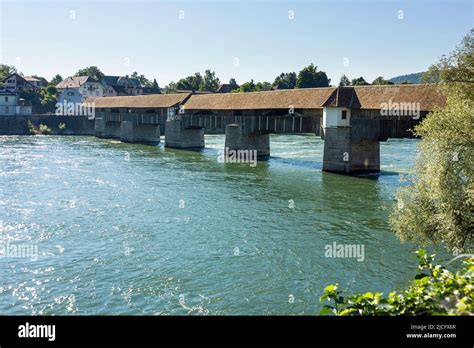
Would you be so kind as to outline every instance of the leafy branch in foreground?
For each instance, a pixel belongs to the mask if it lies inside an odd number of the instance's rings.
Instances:
[[[407,289],[400,292],[392,291],[387,297],[378,292],[344,296],[336,284],[331,284],[324,289],[324,295],[320,297],[320,302],[330,302],[321,309],[320,315],[332,314],[342,316],[367,315],[473,315],[474,289],[474,257],[470,257],[464,261],[464,267],[455,273],[451,272],[441,265],[433,265],[434,255],[427,255],[426,250],[420,249],[416,253],[419,260],[418,273]]]
[[[422,138],[418,146],[418,156],[405,185],[399,189],[396,195],[397,202],[390,216],[391,227],[402,241],[412,241],[421,245],[434,244],[443,244],[449,250],[455,252],[472,252],[474,243],[474,113],[474,29],[466,37],[456,51],[431,68],[440,79],[440,88],[447,99],[445,107],[434,110],[415,128],[415,134]]]

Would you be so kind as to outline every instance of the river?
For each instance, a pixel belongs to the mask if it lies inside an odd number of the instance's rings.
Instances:
[[[414,244],[400,242],[389,229],[388,218],[401,175],[408,171],[415,157],[417,140],[395,139],[381,143],[381,175],[360,178],[321,172],[323,141],[318,137],[307,135],[271,135],[271,159],[254,166],[218,163],[219,150],[224,147],[224,135],[208,135],[203,151],[187,151],[119,142],[91,137],[59,136],[0,136],[0,243],[12,245],[31,245],[37,252],[37,257],[0,257],[0,314],[18,315],[157,314],[177,315],[198,314],[222,315],[233,314],[317,314],[321,307],[319,299],[325,286],[337,282],[348,292],[387,291],[402,287],[414,276],[416,264]],[[326,246],[335,243],[363,246],[364,258],[326,257]]]

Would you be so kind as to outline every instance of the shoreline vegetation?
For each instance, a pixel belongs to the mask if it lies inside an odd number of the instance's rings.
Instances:
[[[430,67],[424,78],[428,82],[439,82],[447,98],[446,106],[430,113],[415,129],[415,134],[421,138],[418,148],[418,155],[410,176],[408,185],[399,189],[390,219],[392,229],[401,241],[412,241],[422,245],[440,244],[455,255],[466,253],[463,267],[455,273],[440,265],[433,265],[434,255],[428,256],[424,249],[419,249],[416,253],[419,260],[419,273],[406,289],[399,292],[394,291],[389,293],[388,297],[379,292],[349,295],[343,295],[338,284],[331,284],[326,287],[320,301],[334,303],[325,305],[320,314],[325,315],[331,314],[344,316],[351,315],[473,315],[474,291],[474,257],[472,253],[474,232],[474,184],[472,179],[474,164],[474,28],[464,39],[461,45],[449,55],[441,58],[440,62]]]

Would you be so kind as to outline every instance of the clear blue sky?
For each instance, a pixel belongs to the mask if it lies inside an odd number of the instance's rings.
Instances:
[[[0,63],[15,65],[26,75],[40,75],[49,79],[58,73],[65,77],[73,74],[80,68],[95,64],[107,75],[125,75],[137,71],[151,79],[156,78],[161,87],[169,82],[208,68],[215,71],[223,83],[234,76],[240,84],[249,80],[273,82],[275,76],[282,72],[297,71],[312,62],[329,75],[335,85],[343,73],[351,78],[362,76],[370,82],[380,74],[387,78],[403,74],[423,71],[441,56],[453,50],[473,26],[474,10],[472,1],[455,0],[443,1],[377,1],[373,0],[351,1],[179,1],[42,1],[0,0]],[[294,11],[294,18],[290,20],[289,11]],[[403,19],[399,19],[399,11],[403,11]]]

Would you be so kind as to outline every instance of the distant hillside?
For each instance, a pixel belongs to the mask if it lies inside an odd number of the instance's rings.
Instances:
[[[415,73],[394,77],[388,80],[396,84],[403,83],[401,82],[407,81],[411,83],[416,84],[423,83],[423,80],[422,82],[421,78],[424,73],[425,72],[418,72],[420,73]]]

